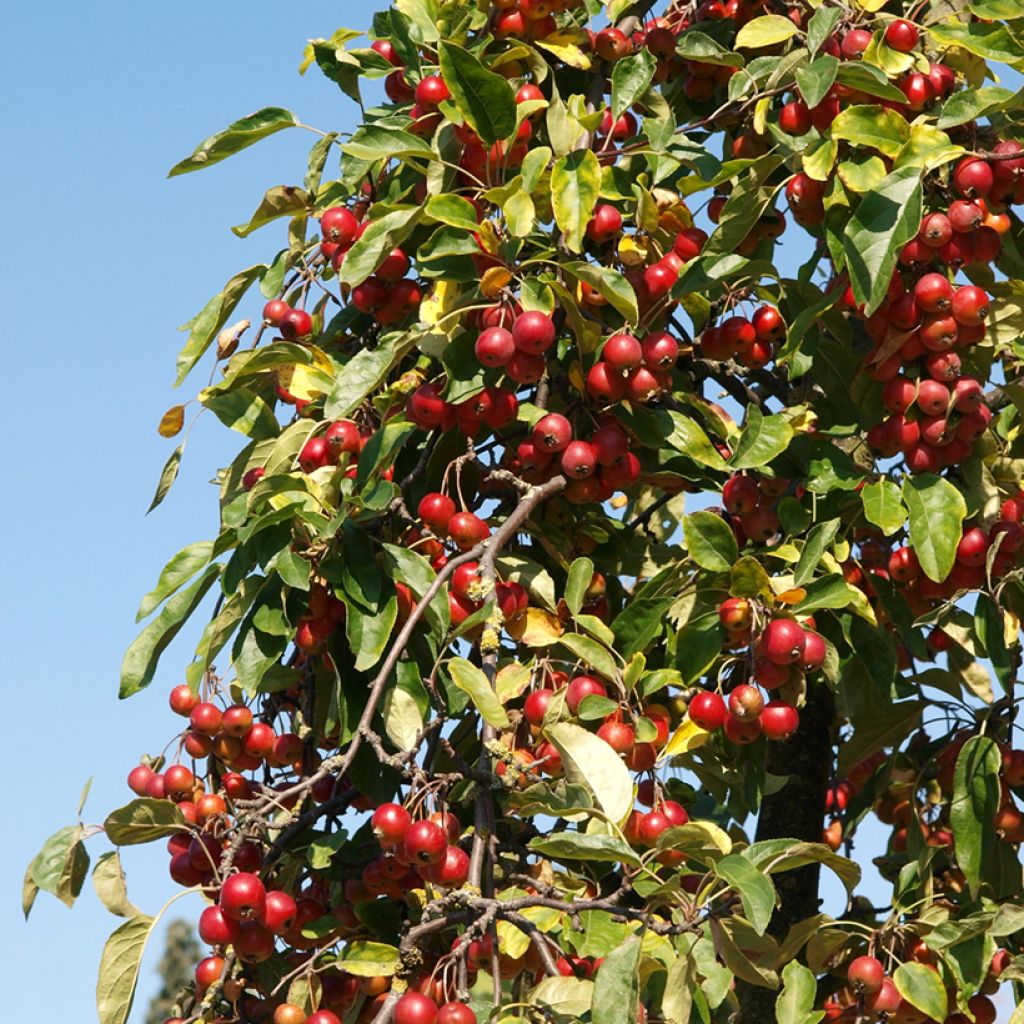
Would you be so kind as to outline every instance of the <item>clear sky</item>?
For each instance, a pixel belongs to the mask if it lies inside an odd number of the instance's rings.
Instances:
[[[360,0],[283,6],[260,0],[150,4],[108,0],[101,4],[16,4],[4,13],[5,54],[0,66],[6,140],[0,168],[3,285],[10,304],[1,344],[8,399],[3,404],[3,562],[0,607],[2,686],[8,709],[9,812],[0,854],[0,922],[8,1016],[15,1020],[44,1009],[54,1020],[93,1021],[95,972],[103,942],[116,923],[87,888],[73,911],[43,893],[27,926],[20,920],[19,895],[24,868],[48,834],[73,821],[79,792],[89,775],[96,777],[84,818],[93,822],[131,797],[123,779],[143,751],[155,752],[178,727],[165,702],[194,646],[195,633],[169,649],[152,689],[120,704],[116,697],[120,658],[137,631],[133,614],[167,557],[191,541],[213,537],[216,503],[208,480],[243,440],[206,416],[188,444],[180,480],[162,507],[145,517],[160,469],[174,445],[155,432],[162,411],[176,402],[173,361],[184,337],[175,331],[237,270],[276,252],[283,237],[273,226],[243,242],[228,227],[246,221],[268,186],[301,182],[312,133],[286,132],[216,168],[166,181],[166,171],[206,136],[263,105],[283,105],[319,128],[352,129],[357,108],[313,68],[304,79],[296,72],[306,38],[328,35],[341,24],[364,28],[378,5]],[[162,849],[132,848],[125,856],[131,898],[151,914],[174,892]],[[149,956],[133,1020],[141,1020],[154,983]],[[108,847],[100,836],[91,845],[96,854]],[[199,384],[193,380],[181,390],[187,399]]]
[[[95,971],[103,941],[118,922],[100,906],[88,885],[73,912],[41,894],[28,926],[21,921],[19,894],[23,869],[49,833],[72,821],[83,782],[96,776],[84,818],[95,822],[131,797],[123,780],[142,752],[155,753],[178,726],[165,701],[188,659],[197,631],[186,632],[166,654],[151,689],[120,705],[116,697],[120,656],[135,634],[134,612],[167,557],[188,543],[215,535],[215,496],[207,481],[241,441],[207,416],[189,440],[180,478],[163,506],[145,517],[161,465],[174,446],[155,432],[162,410],[191,395],[198,383],[173,392],[173,364],[183,338],[174,328],[194,314],[233,272],[276,252],[281,234],[273,225],[242,241],[227,229],[247,220],[267,186],[301,182],[310,133],[285,132],[215,168],[167,181],[166,170],[206,136],[262,105],[285,105],[306,122],[328,130],[354,128],[356,107],[314,69],[303,79],[296,72],[305,38],[367,25],[377,2],[312,0],[283,14],[279,5],[231,0],[163,6],[109,0],[101,5],[17,4],[4,18],[7,43],[0,71],[7,142],[0,168],[4,292],[9,296],[2,347],[7,390],[2,412],[4,486],[0,512],[6,544],[0,601],[2,684],[8,707],[8,839],[0,845],[0,922],[7,991],[6,1016],[15,1019],[44,1007],[49,1017],[93,1020]],[[174,893],[162,847],[125,852],[130,897],[152,914]],[[162,943],[155,940],[147,956],[133,1021],[141,1020],[156,979],[151,972]],[[197,917],[198,900],[171,908]],[[107,848],[100,836],[91,846],[94,856]]]

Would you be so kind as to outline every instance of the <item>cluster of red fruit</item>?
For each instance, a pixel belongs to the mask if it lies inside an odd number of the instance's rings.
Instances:
[[[966,527],[957,546],[955,562],[948,576],[941,582],[934,581],[923,574],[918,557],[912,548],[905,546],[899,547],[891,553],[885,566],[889,578],[904,590],[910,608],[917,615],[923,615],[941,603],[950,600],[958,591],[983,589],[986,583],[986,565],[989,553],[993,546],[997,548],[992,560],[992,575],[994,579],[1002,578],[1016,566],[1019,553],[1024,543],[1024,530],[1017,522],[1007,519],[997,519],[987,531],[980,526]],[[869,557],[875,559],[873,552]]]
[[[786,323],[777,309],[769,305],[761,305],[749,318],[735,313],[725,318],[716,326],[707,328],[701,335],[699,341],[701,354],[706,358],[718,361],[736,360],[748,369],[760,369],[768,365],[773,359],[775,345],[786,337]]]
[[[743,547],[748,540],[757,543],[767,542],[779,533],[780,523],[776,509],[779,500],[790,488],[790,481],[784,478],[763,476],[755,474],[737,474],[730,477],[723,486],[722,492],[723,504],[739,546]]]
[[[824,1006],[826,1022],[863,1020],[867,1017],[907,1024],[939,1024],[902,997],[892,977],[887,974],[882,962],[875,956],[869,954],[855,957],[846,969],[846,984],[826,1000]],[[945,1017],[944,1024],[994,1024],[997,1008],[984,992],[994,992],[998,985],[998,979],[1011,961],[1007,950],[999,949],[994,953],[981,991],[968,1000],[968,1014],[954,1013]],[[911,936],[906,940],[905,961],[923,964],[938,972],[936,955],[921,940]]]
[[[789,701],[779,698],[766,701],[757,684],[771,692],[798,681],[801,674],[818,671],[824,663],[827,648],[820,635],[791,618],[776,617],[766,624],[752,647],[753,665],[748,681],[733,686],[726,698],[714,691],[702,691],[691,698],[687,711],[690,720],[702,729],[712,731],[722,728],[727,739],[736,744],[751,743],[761,736],[776,741],[788,739],[799,727],[799,712]],[[719,618],[726,632],[725,646],[734,649],[747,647],[751,644],[755,609],[752,602],[744,598],[727,598],[719,607]]]
[[[623,828],[623,833],[630,844],[636,848],[655,847],[662,835],[672,828],[684,825],[690,820],[687,812],[681,804],[664,796],[650,779],[645,779],[638,788],[638,802],[652,809],[646,812],[636,809],[631,812]],[[687,857],[680,851],[669,847],[658,853],[656,860],[662,865],[676,867],[684,863]],[[701,873],[695,873],[682,878],[683,890],[693,891],[695,885],[701,882]]]
[[[437,428],[446,431],[456,427],[467,436],[476,437],[485,426],[497,430],[515,421],[518,413],[518,400],[514,392],[506,388],[488,386],[476,394],[457,403],[447,402],[443,397],[443,388],[436,383],[428,382],[419,386],[410,396],[406,404],[406,413],[410,421],[420,428],[427,431]]]
[[[606,699],[610,697],[607,687],[593,675],[581,674],[570,679],[565,672],[550,671],[546,684],[531,691],[524,701],[522,719],[524,729],[512,741],[513,752],[508,764],[498,763],[498,775],[505,775],[514,765],[516,781],[523,784],[536,780],[540,773],[556,776],[562,775],[563,767],[557,748],[547,740],[536,742],[553,701],[560,693],[564,699],[564,707],[572,717],[587,711],[583,703],[587,697]],[[670,711],[662,705],[650,704],[642,707],[636,715],[619,707],[603,718],[595,733],[626,760],[627,767],[638,772],[651,770],[656,762],[660,751],[668,741],[671,727]],[[639,741],[637,725],[641,717],[654,731],[650,740]]]

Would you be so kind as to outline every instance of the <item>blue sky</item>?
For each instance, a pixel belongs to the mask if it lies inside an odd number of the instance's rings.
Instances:
[[[236,270],[277,251],[274,226],[240,241],[227,229],[247,220],[267,186],[299,182],[313,136],[299,131],[280,134],[217,168],[167,181],[165,171],[207,135],[260,106],[281,105],[323,129],[352,129],[356,107],[313,69],[305,80],[296,71],[305,38],[330,34],[340,23],[365,28],[377,3],[351,0],[342,5],[313,0],[283,17],[274,7],[230,0],[165,8],[111,0],[100,6],[62,5],[59,23],[43,5],[18,5],[5,20],[8,42],[0,69],[9,144],[0,167],[7,311],[3,366],[9,383],[3,410],[5,499],[0,508],[8,548],[0,600],[4,691],[14,706],[7,745],[14,799],[8,840],[0,847],[0,907],[9,990],[8,1017],[38,1010],[41,993],[50,1015],[91,1020],[95,974],[102,943],[118,922],[103,910],[88,886],[73,912],[42,895],[26,927],[18,900],[22,871],[47,835],[72,819],[83,782],[96,776],[84,818],[95,822],[130,797],[123,780],[142,752],[155,753],[176,728],[165,694],[180,678],[196,632],[187,633],[165,656],[153,687],[120,705],[116,697],[120,656],[137,631],[133,613],[167,557],[189,542],[214,536],[216,505],[208,480],[237,447],[236,440],[208,416],[191,436],[179,481],[162,507],[145,517],[160,468],[173,446],[155,432],[162,410],[191,394],[173,392],[173,363],[183,338],[176,331]],[[131,899],[152,914],[174,893],[162,848],[137,848],[125,853]],[[155,941],[147,958],[133,1021],[142,1019],[161,943]],[[171,910],[199,913],[197,897]]]
[[[207,135],[260,106],[281,104],[320,128],[352,128],[356,107],[314,69],[303,79],[296,72],[306,38],[329,35],[339,24],[366,27],[376,6],[359,0],[331,4],[316,0],[292,8],[232,1],[159,5],[112,1],[99,5],[15,5],[5,16],[6,55],[0,66],[7,138],[2,164],[3,281],[10,302],[2,351],[5,375],[15,386],[3,408],[5,483],[0,515],[7,539],[0,607],[12,790],[23,792],[8,819],[8,838],[0,847],[0,912],[8,993],[8,1013],[13,1019],[38,1011],[41,997],[50,1015],[83,1022],[93,1019],[95,972],[104,939],[117,923],[88,888],[72,912],[44,894],[27,926],[20,920],[19,891],[24,868],[48,834],[73,820],[81,786],[96,775],[85,818],[95,822],[130,798],[123,779],[143,751],[155,752],[177,728],[165,700],[191,653],[187,637],[168,652],[152,689],[119,705],[116,694],[121,655],[135,634],[134,612],[167,558],[187,543],[212,536],[216,504],[209,480],[218,464],[237,449],[236,438],[207,416],[190,439],[180,479],[162,508],[145,517],[160,468],[173,446],[155,432],[162,411],[180,399],[172,389],[175,355],[184,337],[176,332],[235,271],[279,249],[273,226],[243,242],[228,227],[247,220],[267,186],[301,181],[310,132],[284,133],[216,168],[167,181],[165,171]],[[134,848],[125,857],[131,899],[152,914],[174,893],[162,849]],[[142,997],[152,991],[152,978],[144,967]],[[132,1018],[143,1017],[143,997]]]

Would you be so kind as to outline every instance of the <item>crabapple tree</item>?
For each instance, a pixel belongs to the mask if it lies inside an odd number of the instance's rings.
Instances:
[[[202,170],[276,132],[315,135],[301,184],[271,186],[238,235],[279,233],[263,262],[239,271],[186,326],[176,384],[200,369],[209,383],[161,419],[160,434],[176,437],[190,408],[242,436],[216,481],[220,531],[172,556],[138,612],[149,621],[123,658],[121,697],[166,679],[169,721],[126,776],[132,799],[98,826],[71,824],[48,840],[24,878],[25,913],[42,889],[72,904],[91,865],[84,841],[101,831],[114,847],[91,870],[101,900],[123,919],[103,951],[97,997],[101,1024],[125,1024],[152,918],[128,902],[119,848],[149,841],[167,845],[169,887],[194,892],[204,953],[168,1020],[297,1024],[697,1024],[890,1020],[896,1024],[993,1024],[996,989],[1024,984],[1023,749],[1015,746],[1024,545],[1024,262],[1017,205],[1024,202],[1024,104],[998,77],[1024,65],[1021,0],[670,0],[399,0],[366,26],[309,42],[301,69],[318,68],[360,111],[353,131],[311,129],[285,108],[263,108],[208,138],[170,174]],[[185,622],[205,617],[189,664],[157,663]],[[183,441],[166,462],[153,503],[159,506],[179,471]]]

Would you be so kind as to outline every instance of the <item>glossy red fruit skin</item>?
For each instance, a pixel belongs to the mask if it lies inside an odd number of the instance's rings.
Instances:
[[[779,120],[779,126],[786,133],[797,136],[806,134],[812,128],[812,120],[810,111],[806,104],[801,101],[794,101],[784,105],[780,111]]]
[[[535,727],[540,727],[543,721],[546,712],[555,691],[548,689],[541,689],[530,692],[525,701],[523,711],[528,722]]]
[[[768,623],[761,635],[758,645],[758,651],[771,661],[779,665],[793,664],[801,658],[806,640],[805,630],[793,619],[777,618]]]
[[[171,708],[175,713],[184,717],[188,717],[195,706],[199,703],[199,699],[186,684],[180,684],[172,689],[169,696],[169,703]]]
[[[437,1015],[436,1024],[478,1024],[478,1017],[469,1006],[463,1003],[453,1002],[447,1002],[440,1007]]]
[[[884,35],[885,42],[891,48],[903,53],[910,53],[917,44],[919,37],[919,31],[915,25],[902,19],[897,19],[889,24],[886,28]]]
[[[484,331],[479,335],[475,344],[475,353],[477,358],[483,365],[494,368],[504,367],[514,357],[516,350],[515,342],[511,332],[501,327],[493,327]]]
[[[991,190],[994,184],[995,178],[991,165],[985,160],[975,157],[964,157],[957,164],[953,171],[952,180],[953,188],[962,196],[969,198],[985,197]]]
[[[391,803],[386,803],[377,808],[371,819],[371,826],[378,841],[385,848],[393,847],[401,843],[411,822],[409,812],[399,804]]]
[[[885,976],[884,968],[879,960],[870,956],[860,956],[853,960],[848,967],[847,976],[849,981],[856,991],[871,994],[878,991],[881,987]]]
[[[214,905],[205,908],[199,917],[198,928],[200,939],[205,943],[212,946],[222,945],[233,942],[238,933],[239,923],[225,915],[221,907]]]
[[[273,933],[279,935],[289,930],[296,920],[298,909],[295,901],[291,895],[279,890],[272,890],[266,893],[265,905],[261,921],[264,927]]]
[[[618,236],[622,232],[623,219],[619,210],[609,204],[599,204],[594,211],[594,215],[588,223],[586,231],[588,237],[593,241],[600,244]]]
[[[586,696],[595,695],[603,697],[607,697],[607,690],[601,682],[592,676],[581,675],[574,678],[568,685],[566,692],[566,704],[571,714],[576,714],[580,704]]]
[[[403,842],[404,847],[415,862],[421,863],[437,864],[443,859],[448,845],[445,831],[433,821],[421,820],[411,824],[406,831]]]
[[[725,722],[728,716],[728,711],[724,700],[719,694],[706,691],[696,694],[690,701],[687,708],[688,717],[698,726],[708,731],[713,731],[721,727]]]
[[[237,921],[254,919],[262,915],[266,902],[266,890],[261,880],[254,874],[247,872],[239,872],[228,877],[221,888],[219,903],[225,915]]]
[[[799,725],[799,714],[795,707],[783,700],[773,700],[765,705],[760,717],[763,733],[767,739],[774,741],[780,741],[788,739],[797,729]]]
[[[443,493],[433,492],[424,496],[419,503],[417,510],[419,517],[434,533],[442,536],[446,534],[448,525],[451,519],[456,513],[455,501]]]
[[[620,333],[614,335],[607,340],[601,352],[601,359],[615,371],[620,372],[630,370],[640,365],[643,360],[643,349],[641,343],[630,334]]]
[[[550,453],[557,453],[563,451],[571,441],[573,433],[571,424],[567,418],[557,413],[549,413],[538,420],[533,429],[531,438],[540,450]]]
[[[520,315],[513,324],[512,331],[513,340],[517,349],[532,355],[539,355],[545,352],[555,342],[556,332],[554,324],[550,317],[538,311],[527,311]]]

